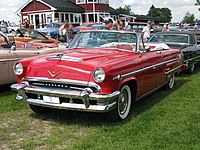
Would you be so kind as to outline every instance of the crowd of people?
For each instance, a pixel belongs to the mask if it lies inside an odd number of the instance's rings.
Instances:
[[[72,24],[70,24],[68,20],[66,20],[62,23],[64,24],[59,28],[59,38],[58,40],[62,42],[70,43],[74,37],[75,35],[74,28]],[[105,26],[105,30],[120,30],[124,29],[124,27],[128,25],[128,21],[125,21],[125,23],[119,20],[114,21],[112,18],[109,18],[104,21]],[[153,26],[151,21],[148,21],[146,25],[146,26],[143,27],[142,33],[142,37],[145,43],[150,38],[152,29],[153,29]],[[32,27],[31,26],[29,21],[26,17],[21,24],[21,27],[24,28],[28,29]],[[169,31],[169,24],[167,23],[163,25],[162,30],[163,31]],[[0,25],[4,25],[7,23],[4,20],[0,22]],[[55,22],[59,22],[58,18],[57,20],[56,18]],[[180,28],[182,27],[180,24]]]

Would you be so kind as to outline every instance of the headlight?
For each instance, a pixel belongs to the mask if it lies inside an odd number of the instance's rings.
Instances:
[[[21,75],[23,72],[23,67],[21,63],[16,63],[15,65],[14,63],[13,70],[16,76],[17,75]]]
[[[95,69],[95,71],[93,73],[93,77],[96,82],[100,82],[99,83],[104,81],[105,77],[105,73],[103,69],[99,68]]]

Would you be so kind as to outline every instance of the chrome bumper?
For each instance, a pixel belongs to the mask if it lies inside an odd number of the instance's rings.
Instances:
[[[119,90],[115,92],[110,94],[104,95],[97,94],[92,92],[92,89],[88,88],[87,88],[83,90],[73,89],[51,88],[36,86],[28,86],[25,84],[14,84],[10,86],[12,90],[17,92],[16,100],[28,102],[30,104],[46,107],[61,109],[72,110],[82,111],[101,112],[107,112],[115,108],[116,106],[116,98],[118,98],[120,94]],[[44,100],[40,99],[41,96],[59,97],[66,98],[70,98],[72,101],[69,103],[63,102],[59,104],[51,103],[44,102]],[[34,99],[27,97],[27,93],[32,94],[34,94],[38,95],[38,99]],[[73,103],[73,99],[80,99],[84,102],[81,104]],[[97,101],[97,105],[91,105],[89,100],[93,100]]]

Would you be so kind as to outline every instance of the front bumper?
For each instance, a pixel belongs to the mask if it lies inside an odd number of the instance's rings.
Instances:
[[[117,91],[110,94],[104,95],[93,93],[91,89],[87,88],[83,90],[73,89],[55,88],[35,86],[29,86],[25,84],[14,84],[10,86],[12,90],[17,92],[16,100],[28,102],[29,104],[59,109],[72,110],[82,111],[97,112],[107,112],[113,110],[116,106],[116,100],[119,96],[121,91]],[[66,98],[71,100],[68,102],[53,103],[45,102],[42,97],[44,96],[55,97],[62,98]],[[75,99],[79,99],[83,102],[81,103],[74,103],[73,100]],[[27,95],[32,94],[38,95],[37,96],[37,98],[32,98]],[[94,104],[95,103],[90,104],[91,100],[97,102]]]

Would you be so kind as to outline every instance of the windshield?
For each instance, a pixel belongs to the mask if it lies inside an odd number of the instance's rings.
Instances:
[[[24,37],[36,39],[45,39],[46,37],[41,33],[35,30],[27,30],[23,29],[19,29],[16,31],[17,32],[13,34],[17,37]]]
[[[119,45],[132,45],[132,46],[136,45],[137,37],[135,33],[122,32],[112,31],[89,31],[87,32],[81,32],[76,35],[70,46],[70,48],[84,48],[101,47],[105,47],[103,48],[112,47],[116,47]]]
[[[153,36],[149,41],[150,42],[154,42],[169,43],[175,43],[180,44],[178,43],[187,44],[189,43],[189,36],[187,35],[183,35],[179,34],[181,35],[165,34],[167,35],[161,34],[157,34]]]
[[[95,24],[93,23],[83,23],[80,25],[86,27],[90,27]]]
[[[126,25],[126,30],[135,30],[137,32],[142,32],[142,31],[145,26],[146,25],[128,25],[127,27]]]
[[[47,25],[46,28],[60,28],[61,24],[53,23],[51,23]]]
[[[94,29],[105,29],[107,27],[104,25],[92,25],[91,28]]]

